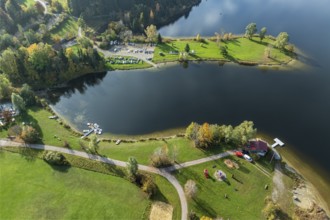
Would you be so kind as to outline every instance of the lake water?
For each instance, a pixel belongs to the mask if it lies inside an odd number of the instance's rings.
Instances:
[[[327,176],[323,176],[329,183],[330,169],[329,157],[330,151],[330,42],[330,31],[329,27],[330,17],[330,2],[326,0],[307,1],[299,0],[286,1],[280,0],[244,0],[240,1],[226,0],[204,0],[199,6],[194,7],[187,18],[183,17],[174,23],[160,29],[162,36],[189,36],[199,34],[209,36],[225,31],[237,34],[243,33],[246,25],[251,22],[256,22],[259,29],[264,26],[268,28],[268,34],[276,36],[279,32],[286,31],[290,36],[290,41],[303,51],[299,59],[307,63],[309,67],[289,70],[271,70],[227,64],[223,66],[205,63],[189,63],[188,69],[178,65],[170,65],[157,69],[125,71],[115,71],[95,76],[88,76],[72,82],[72,89],[65,92],[53,105],[56,111],[62,114],[79,129],[84,128],[85,123],[89,121],[99,123],[103,130],[110,133],[136,135],[186,126],[192,121],[235,125],[244,120],[252,120],[260,131],[278,137],[290,146],[309,158],[314,164],[323,167]]]

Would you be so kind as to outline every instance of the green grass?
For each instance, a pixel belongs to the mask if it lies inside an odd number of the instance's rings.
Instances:
[[[289,62],[292,58],[290,56],[287,52],[283,52],[273,47],[274,45],[274,41],[270,39],[266,38],[261,42],[256,37],[251,40],[241,37],[226,42],[222,42],[218,45],[215,41],[205,40],[205,43],[198,42],[193,40],[182,40],[178,39],[168,43],[164,43],[157,45],[154,55],[153,60],[155,63],[171,61],[176,61],[179,59],[179,55],[168,54],[171,51],[176,51],[180,52],[183,51],[187,43],[190,47],[190,51],[194,50],[194,54],[188,55],[187,60],[225,60],[239,62],[251,62],[261,64],[280,64]],[[227,46],[228,56],[224,57],[220,52],[219,46]],[[265,54],[265,49],[270,48],[270,57],[272,58],[267,58]]]
[[[51,35],[57,35],[61,37],[61,38],[65,38],[68,36],[77,36],[78,30],[78,24],[76,20],[74,18],[70,17],[64,21],[58,26],[53,30],[51,31]]]
[[[151,141],[131,143],[122,143],[119,145],[115,145],[115,143],[101,143],[99,153],[115,159],[126,161],[128,160],[128,157],[133,156],[136,158],[139,163],[149,165],[150,163],[150,157],[156,149],[161,147],[167,144],[169,152],[170,158],[176,151],[176,162],[184,162],[193,160],[205,157],[222,152],[229,148],[229,146],[211,148],[211,149],[206,151],[194,147],[192,142],[184,138],[175,138],[173,139],[166,140],[167,143],[163,141]]]
[[[47,118],[52,115],[52,114],[44,109],[37,107],[33,107],[28,110],[26,114],[22,114],[16,118],[17,124],[21,124],[23,121],[27,124],[31,124],[39,131],[41,138],[40,143],[42,143],[57,146],[63,146],[65,140],[69,143],[71,147],[76,149],[80,149],[79,141],[82,141],[79,135],[76,135],[68,129],[65,129],[58,121]],[[0,137],[6,137],[8,132],[4,128],[0,133]],[[84,143],[88,144],[87,142]]]
[[[121,178],[88,171],[76,168],[62,169],[52,167],[43,161],[38,159],[30,162],[22,158],[18,154],[2,152],[0,162],[1,171],[0,174],[0,192],[1,196],[0,203],[0,219],[115,219],[141,219],[150,202],[138,187]]]
[[[29,7],[34,5],[35,3],[35,1],[33,0],[18,0],[17,3],[21,5],[24,5],[25,7]]]
[[[189,200],[189,210],[194,210],[199,216],[222,217],[225,219],[262,219],[262,210],[264,206],[264,201],[267,195],[271,193],[271,186],[267,190],[263,189],[266,184],[271,185],[272,180],[261,173],[260,171],[253,167],[254,165],[242,159],[232,158],[238,160],[240,168],[237,170],[231,170],[223,163],[223,159],[198,165],[183,169],[177,172],[176,176],[183,187],[188,179],[194,180],[199,188],[195,198]],[[228,179],[227,183],[223,181],[221,182],[217,181],[213,176],[214,172],[219,169],[226,173]],[[212,178],[206,179],[203,174],[203,169],[208,169]],[[236,181],[230,175],[233,173],[240,182]],[[228,195],[228,200],[223,196],[226,194]],[[215,164],[216,168],[212,168]]]
[[[180,220],[181,218],[181,206],[178,194],[173,185],[170,184],[165,178],[158,175],[154,175],[154,180],[158,188],[158,192],[157,193],[152,199],[156,201],[161,201],[172,205],[173,209],[173,214],[172,219],[175,220]]]

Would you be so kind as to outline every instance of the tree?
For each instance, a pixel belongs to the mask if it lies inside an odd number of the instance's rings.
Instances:
[[[48,151],[44,151],[43,156],[43,160],[44,160],[48,163],[56,165],[67,165],[68,163],[66,159],[63,154],[59,153],[60,152]]]
[[[255,137],[257,131],[254,127],[254,123],[251,121],[244,121],[239,125],[234,128],[233,133],[233,138],[234,142],[238,144],[245,145],[251,138]]]
[[[0,100],[9,98],[12,90],[11,84],[10,82],[4,74],[0,74]]]
[[[190,122],[192,123],[186,128],[185,137],[191,140],[196,140],[197,138],[198,132],[200,125],[194,122]]]
[[[150,42],[154,42],[157,36],[157,29],[155,25],[150,25],[144,30],[146,31],[144,31],[147,37],[147,40]]]
[[[169,157],[168,148],[168,146],[166,145],[162,146],[164,147],[158,148],[156,149],[152,155],[150,159],[151,161],[151,165],[155,167],[161,167],[173,164]]]
[[[188,43],[187,43],[184,50],[185,52],[189,53],[190,49],[190,47]]]
[[[155,193],[156,193],[157,188],[152,177],[152,176],[145,174],[147,175],[143,175],[142,180],[142,187],[141,187],[143,192],[147,193],[148,197],[150,197]]]
[[[138,170],[138,165],[137,160],[133,157],[129,157],[127,164],[127,171],[129,178],[133,181],[137,180],[136,179],[137,174]]]
[[[201,39],[200,34],[197,34],[196,39],[196,41],[201,41]]]
[[[21,112],[25,111],[26,110],[25,107],[25,103],[22,97],[19,95],[15,93],[12,93],[11,97],[11,101],[14,106],[14,108]]]
[[[246,30],[245,35],[247,37],[250,39],[252,39],[252,37],[257,31],[256,23],[251,23],[247,25],[245,29]]]
[[[23,126],[22,130],[21,137],[26,143],[36,143],[39,139],[39,134],[36,129],[31,126],[25,125],[27,126]]]
[[[27,84],[23,84],[22,88],[20,92],[20,95],[23,99],[27,107],[28,106],[32,106],[36,103],[35,96],[34,92],[33,91],[29,85]]]
[[[86,37],[80,37],[79,39],[78,37],[78,42],[82,47],[87,49],[88,48],[93,46],[90,40]]]
[[[159,32],[157,38],[157,42],[158,44],[162,43],[163,39],[162,41],[162,37],[160,33]]]
[[[193,198],[196,194],[198,189],[196,183],[192,180],[188,180],[184,186],[184,190],[187,197],[189,198]]]
[[[220,46],[220,52],[224,57],[228,56],[228,52],[226,47],[224,46]]]
[[[283,50],[287,44],[289,40],[289,35],[285,32],[281,32],[277,37],[275,43],[275,47],[279,48],[279,49]]]
[[[97,151],[99,147],[97,137],[94,133],[93,136],[92,134],[90,139],[89,146],[89,150],[94,153],[97,153]]]
[[[260,39],[261,42],[265,37],[267,30],[267,29],[268,28],[265,27],[261,28],[259,35]]]
[[[199,147],[206,148],[210,146],[212,142],[212,135],[209,124],[208,123],[204,123],[199,129],[198,134],[198,142],[194,142],[197,143],[196,147]]]

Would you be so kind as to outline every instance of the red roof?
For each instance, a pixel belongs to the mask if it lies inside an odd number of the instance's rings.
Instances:
[[[248,151],[249,150],[256,151],[266,151],[268,150],[268,146],[267,143],[261,140],[256,140],[258,141],[249,141],[249,146],[247,146]]]

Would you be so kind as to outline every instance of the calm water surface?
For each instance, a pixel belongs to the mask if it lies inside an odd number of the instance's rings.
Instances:
[[[215,64],[203,64],[189,63],[187,70],[179,65],[157,69],[126,71],[114,71],[107,74],[89,77],[73,82],[71,90],[64,93],[53,106],[57,111],[64,115],[78,128],[82,129],[87,121],[98,122],[106,132],[118,134],[143,134],[173,128],[186,126],[192,121],[225,124],[237,124],[244,120],[253,120],[260,131],[279,137],[285,142],[324,168],[330,177],[329,149],[330,125],[330,31],[329,27],[330,17],[328,0],[305,1],[301,0],[271,0],[267,1],[255,0],[234,1],[230,0],[206,0],[193,9],[187,18],[181,18],[176,22],[160,29],[160,33],[165,36],[189,36],[198,34],[210,36],[217,32],[243,33],[246,25],[251,22],[256,22],[259,29],[264,26],[268,28],[268,33],[275,36],[283,30],[290,34],[290,41],[304,52],[299,58],[309,65],[309,68],[286,71],[266,70],[229,64],[222,66]]]

